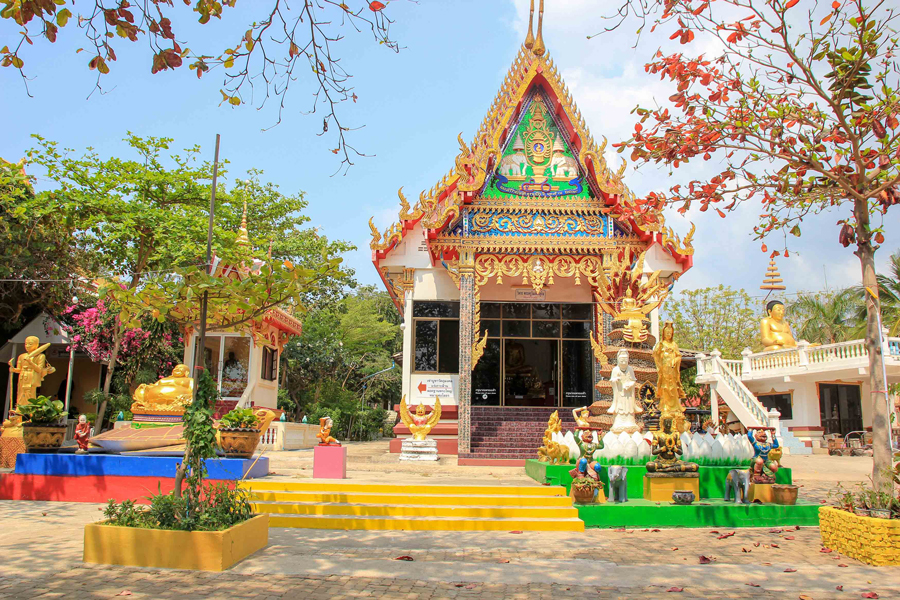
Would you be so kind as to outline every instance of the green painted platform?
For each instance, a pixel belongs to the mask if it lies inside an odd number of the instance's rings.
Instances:
[[[719,499],[703,500],[686,506],[663,502],[657,503],[638,498],[624,503],[609,503],[590,505],[574,505],[587,528],[641,528],[712,527],[723,528],[793,526],[819,526],[818,509],[822,505],[799,501],[793,506],[770,504],[736,504]]]
[[[565,486],[568,493],[572,479],[568,472],[575,466],[570,464],[564,465],[552,465],[533,459],[527,459],[525,467],[526,473],[529,477],[542,484],[557,485]],[[724,499],[725,481],[729,471],[734,468],[742,468],[731,466],[701,466],[699,471],[701,498]],[[627,466],[628,497],[638,499],[643,497],[643,479],[647,468],[643,466]],[[776,474],[776,483],[783,484],[792,484],[792,473],[790,468],[781,467]],[[609,497],[609,491],[607,466],[604,466],[601,475],[605,493]]]

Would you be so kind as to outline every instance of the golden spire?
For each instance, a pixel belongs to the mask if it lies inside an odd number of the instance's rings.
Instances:
[[[527,49],[531,50],[534,44],[534,37],[532,31],[533,18],[534,10],[534,0],[531,0],[530,5],[529,21],[528,28],[528,32],[524,44]]]
[[[532,51],[537,56],[543,56],[546,50],[542,36],[542,26],[544,7],[544,0],[540,0],[537,30],[537,34]]]
[[[244,200],[241,225],[239,230],[239,234],[237,238],[236,243],[240,245],[245,245],[249,246],[250,243],[247,225],[247,204]]]
[[[786,285],[783,285],[783,281],[777,269],[775,260],[773,257],[770,261],[763,284],[760,288],[761,290],[778,291],[782,291],[786,289]]]

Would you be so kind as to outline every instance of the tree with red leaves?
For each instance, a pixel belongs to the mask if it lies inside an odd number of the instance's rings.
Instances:
[[[222,102],[234,106],[256,102],[261,109],[273,96],[278,101],[277,120],[280,124],[286,97],[297,85],[310,85],[312,96],[311,112],[325,108],[321,136],[330,131],[336,142],[333,153],[342,157],[341,168],[346,170],[361,153],[348,143],[347,133],[353,129],[341,123],[338,108],[342,102],[358,99],[349,81],[351,77],[337,54],[338,45],[348,28],[358,32],[370,30],[376,43],[397,52],[401,48],[390,36],[391,19],[385,14],[386,3],[363,0],[302,0],[292,3],[280,0],[252,3],[260,17],[247,25],[246,31],[214,48],[198,51],[183,32],[195,20],[203,26],[228,17],[227,9],[234,9],[237,0],[146,0],[142,2],[123,0],[94,0],[77,5],[73,0],[0,0],[0,38],[11,41],[0,48],[0,66],[18,70],[27,89],[26,61],[28,48],[36,42],[54,43],[75,25],[86,37],[85,65],[96,74],[96,89],[101,89],[102,78],[110,73],[117,58],[115,49],[129,42],[145,41],[149,47],[148,65],[152,74],[187,66],[199,77],[218,68],[222,73]]]
[[[718,161],[717,173],[617,207],[622,216],[674,205],[681,214],[697,204],[702,212],[712,208],[723,218],[741,202],[758,202],[760,219],[753,231],[767,253],[765,238],[776,232],[784,235],[785,247],[770,254],[787,256],[787,234],[800,237],[803,218],[831,208],[839,212],[837,239],[845,248],[854,244],[867,294],[867,335],[874,438],[874,478],[882,482],[891,463],[889,411],[882,365],[880,313],[874,254],[884,239],[881,216],[900,199],[900,143],[896,22],[897,10],[883,0],[868,8],[859,0],[799,4],[799,0],[625,0],[605,32],[637,18],[641,23],[638,35],[650,24],[650,35],[665,35],[685,46],[685,53],[665,55],[659,50],[644,69],[676,87],[667,104],[651,108],[637,107],[634,112],[640,119],[631,138],[616,146],[639,164],[655,163],[678,169],[697,159]],[[690,55],[690,48],[698,43],[719,47],[718,56]]]

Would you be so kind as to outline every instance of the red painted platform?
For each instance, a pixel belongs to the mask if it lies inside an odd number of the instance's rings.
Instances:
[[[118,502],[129,499],[141,504],[150,503],[146,497],[159,492],[168,493],[174,489],[174,478],[123,476],[56,476],[9,474],[1,474],[0,479],[0,500],[24,500],[105,503],[112,499]],[[235,482],[220,480],[205,480],[206,485]]]

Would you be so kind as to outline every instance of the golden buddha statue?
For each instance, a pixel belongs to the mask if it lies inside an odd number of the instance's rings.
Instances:
[[[646,468],[648,473],[683,473],[699,471],[699,467],[696,463],[684,462],[679,457],[683,453],[680,435],[672,429],[673,425],[672,419],[662,419],[662,430],[655,432],[651,446],[651,453],[656,459],[647,463]]]
[[[132,406],[132,412],[148,412],[159,413],[164,412],[183,413],[184,409],[191,403],[193,398],[194,380],[189,376],[190,372],[189,368],[183,364],[179,364],[174,368],[171,376],[163,378],[153,384],[141,384],[135,391],[133,395],[134,402]]]
[[[521,343],[511,341],[506,343],[506,352],[505,371],[507,387],[512,393],[531,394],[540,392],[542,388],[542,381],[535,367],[526,363],[525,350]]]
[[[680,368],[682,356],[677,344],[674,340],[674,323],[668,319],[664,324],[661,333],[661,338],[653,350],[653,356],[658,375],[656,390],[656,397],[660,414],[660,419],[671,419],[676,433],[682,429],[684,421],[684,408],[681,402],[685,395],[681,382]]]
[[[784,314],[785,310],[783,302],[778,300],[774,300],[767,303],[766,310],[768,316],[761,321],[760,330],[760,336],[763,347],[763,351],[772,351],[787,348],[793,348],[797,346],[796,342],[791,331],[790,325],[784,319]]]

